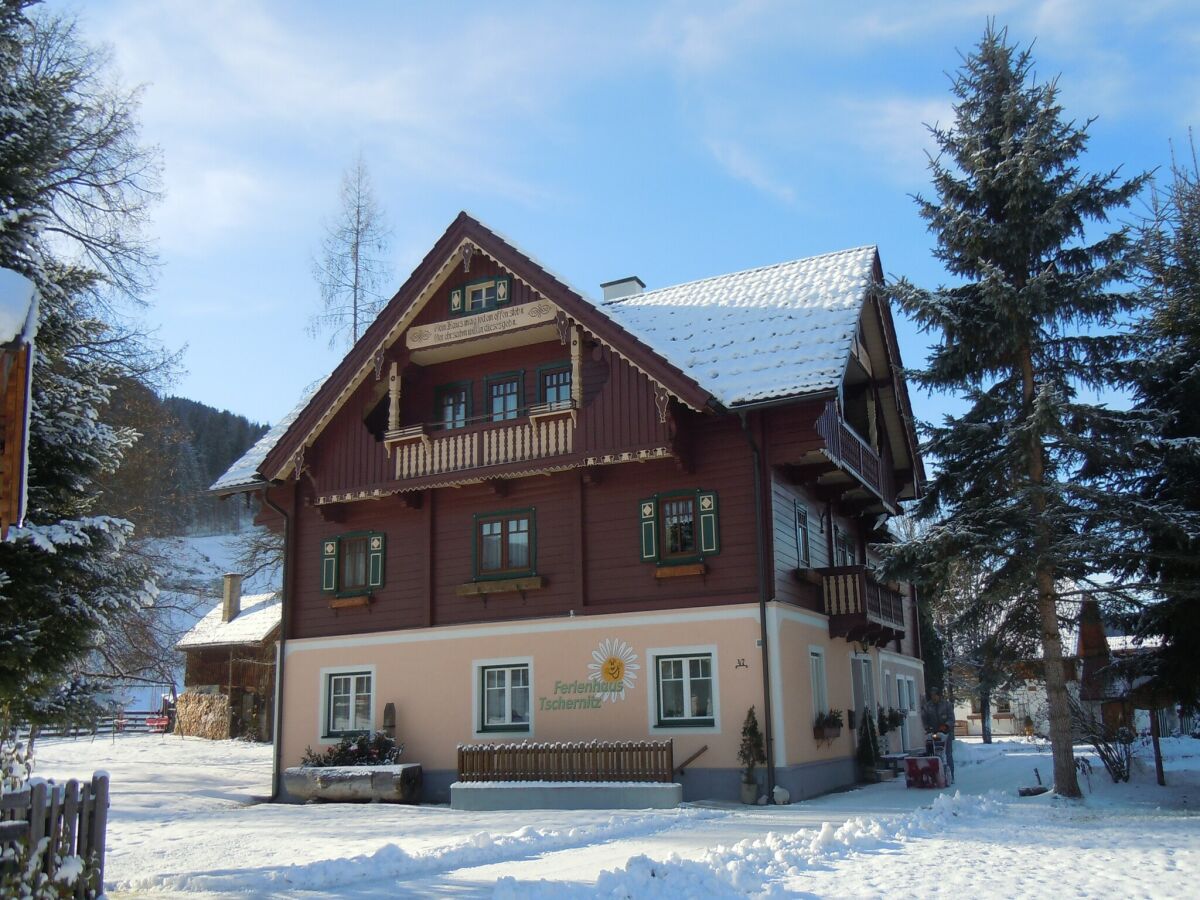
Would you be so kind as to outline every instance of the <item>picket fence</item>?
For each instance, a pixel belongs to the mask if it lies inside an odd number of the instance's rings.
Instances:
[[[37,865],[52,879],[57,875],[60,861],[72,856],[80,856],[91,868],[86,881],[82,877],[75,884],[75,897],[97,896],[103,886],[107,820],[109,805],[109,781],[107,775],[98,773],[87,783],[72,779],[63,784],[38,782],[23,790],[0,795],[0,847],[11,848],[17,845],[35,850],[39,857]]]

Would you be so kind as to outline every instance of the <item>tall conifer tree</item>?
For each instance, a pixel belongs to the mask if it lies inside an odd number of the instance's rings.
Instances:
[[[1109,388],[1122,343],[1109,330],[1134,301],[1112,287],[1128,275],[1128,235],[1118,228],[1091,242],[1084,238],[1086,222],[1107,223],[1109,212],[1126,206],[1143,184],[1144,176],[1122,181],[1117,172],[1083,175],[1078,164],[1088,142],[1087,128],[1064,118],[1055,81],[1037,81],[1030,52],[1008,43],[1006,31],[990,27],[952,80],[955,118],[951,127],[930,129],[941,152],[929,164],[938,200],[916,199],[937,243],[934,253],[957,283],[929,291],[902,280],[892,286],[896,299],[923,329],[939,336],[926,369],[914,377],[924,387],[961,396],[968,409],[927,430],[937,471],[916,515],[938,521],[923,536],[902,544],[890,553],[889,568],[919,581],[936,581],[956,558],[972,558],[986,574],[979,601],[1030,604],[1038,627],[1049,706],[1056,792],[1078,797],[1059,618],[1067,610],[1060,585],[1110,570],[1132,514],[1126,497],[1087,476],[1098,456],[1130,453],[1130,417],[1081,400],[1080,393]]]
[[[1139,232],[1139,281],[1146,312],[1136,331],[1139,353],[1130,373],[1136,408],[1163,416],[1149,464],[1134,471],[1133,491],[1149,506],[1175,505],[1178,514],[1172,523],[1148,518],[1132,545],[1125,573],[1149,579],[1155,600],[1134,617],[1134,631],[1155,649],[1135,657],[1166,692],[1193,709],[1200,701],[1200,530],[1193,518],[1200,515],[1200,167],[1193,144],[1189,160],[1174,160],[1165,190],[1152,205],[1153,215]]]

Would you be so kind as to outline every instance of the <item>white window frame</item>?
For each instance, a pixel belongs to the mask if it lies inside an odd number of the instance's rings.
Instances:
[[[812,716],[814,725],[818,714],[829,712],[828,687],[828,680],[825,648],[818,645],[809,645],[809,652],[811,692],[813,705]],[[814,659],[819,659],[820,684],[812,680],[813,663]]]
[[[719,659],[716,645],[651,648],[645,652],[651,676],[647,678],[647,700],[649,732],[653,734],[721,734]],[[659,725],[659,657],[695,657],[708,655],[711,659],[710,668],[712,685],[713,725]]]
[[[510,736],[532,737],[535,733],[536,707],[535,677],[533,657],[506,657],[493,659],[480,659],[472,661],[472,733],[475,738],[490,738]],[[483,684],[483,673],[484,669],[502,668],[511,669],[525,666],[528,670],[529,692],[529,726],[518,726],[511,728],[484,727],[483,716],[484,707]],[[511,705],[508,712],[511,716]]]
[[[360,730],[337,733],[330,733],[331,700],[330,687],[332,677],[352,675],[368,675],[371,679],[371,685],[368,727],[364,730],[369,734],[375,731],[375,710],[378,693],[378,683],[375,665],[348,665],[334,667],[322,668],[319,673],[319,694],[318,743],[335,744],[347,735],[364,733]]]

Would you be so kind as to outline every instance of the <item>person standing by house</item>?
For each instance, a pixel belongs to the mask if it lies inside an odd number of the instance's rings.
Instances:
[[[955,768],[953,754],[953,746],[955,719],[952,704],[943,697],[940,687],[935,686],[930,689],[927,701],[922,708],[922,723],[927,734],[942,735],[944,741],[946,764],[951,780],[954,780]]]

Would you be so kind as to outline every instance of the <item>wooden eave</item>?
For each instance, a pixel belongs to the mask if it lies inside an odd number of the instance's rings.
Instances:
[[[897,411],[902,424],[905,443],[912,465],[914,494],[917,499],[923,495],[926,476],[915,428],[915,422],[906,380],[903,375],[904,369],[890,306],[879,287],[883,285],[883,274],[880,259],[876,253],[875,262],[875,280],[878,287],[873,292],[876,301],[873,305],[877,310],[882,326],[890,378],[895,395]]]
[[[461,262],[461,247],[469,243],[519,278],[575,322],[688,407],[705,413],[717,404],[707,391],[520,251],[466,213],[461,211],[390,301],[329,376],[306,407],[265,458],[258,472],[268,480],[284,479],[292,473],[297,452],[312,443],[337,411],[374,368],[374,360],[397,340],[428,301],[440,283],[447,269]]]

